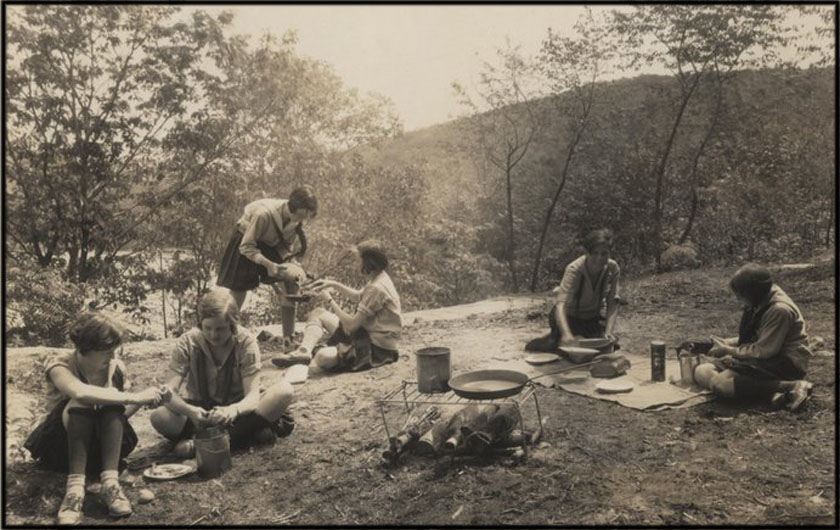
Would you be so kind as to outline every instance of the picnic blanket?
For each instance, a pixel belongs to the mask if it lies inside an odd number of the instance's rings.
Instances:
[[[644,411],[655,411],[689,407],[710,401],[715,398],[712,393],[695,385],[688,387],[679,384],[680,374],[679,362],[675,359],[666,359],[666,382],[651,382],[650,356],[620,350],[615,353],[623,355],[630,361],[631,366],[626,374],[609,381],[631,381],[634,385],[632,392],[615,394],[605,394],[597,391],[596,386],[602,379],[590,376],[588,366],[555,375],[549,375],[536,379],[534,383],[549,387],[558,386],[564,390],[574,393],[617,403],[623,406]],[[500,368],[517,370],[525,373],[530,377],[552,372],[575,365],[561,356],[561,360],[541,365],[531,365],[521,359],[497,364],[488,368]]]

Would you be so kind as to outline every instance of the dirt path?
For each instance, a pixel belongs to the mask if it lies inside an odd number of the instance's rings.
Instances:
[[[409,456],[390,469],[378,462],[387,442],[375,398],[414,375],[414,349],[442,344],[451,348],[453,373],[482,366],[489,359],[509,359],[524,355],[522,344],[543,331],[544,321],[527,317],[543,303],[530,297],[501,299],[463,309],[449,308],[416,318],[406,331],[402,358],[394,364],[361,374],[313,375],[297,392],[293,409],[298,425],[293,435],[272,446],[235,456],[234,467],[219,480],[202,481],[195,477],[176,482],[147,484],[137,472],[124,475],[127,495],[134,500],[140,487],[150,487],[158,496],[152,504],[136,507],[134,516],[117,524],[147,525],[232,524],[276,525],[363,524],[396,525],[508,524],[527,525],[675,525],[682,524],[811,525],[835,523],[835,431],[834,282],[832,265],[815,269],[792,269],[780,272],[780,284],[801,304],[812,334],[827,338],[824,351],[814,359],[809,378],[817,384],[815,397],[800,414],[740,409],[721,402],[657,413],[643,412],[553,389],[537,389],[542,411],[547,418],[544,442],[525,461],[460,459],[428,460]],[[668,274],[626,283],[620,325],[623,349],[642,351],[653,337],[672,343],[712,332],[730,334],[737,325],[738,308],[724,288],[731,268]],[[12,446],[6,481],[6,516],[10,524],[50,524],[62,494],[63,478],[20,461]],[[7,423],[11,443],[41,392],[41,376],[35,363],[44,350],[7,351]],[[137,385],[142,387],[165,365],[172,340],[132,344],[126,348],[126,361]],[[149,428],[147,411],[132,421],[146,449],[161,441]],[[86,524],[112,524],[92,494],[86,502]],[[264,378],[280,378],[280,372],[266,362]]]

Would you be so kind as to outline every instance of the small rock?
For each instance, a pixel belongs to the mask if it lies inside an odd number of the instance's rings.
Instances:
[[[142,504],[146,504],[151,502],[155,498],[155,494],[151,490],[143,488],[138,493],[138,503]]]

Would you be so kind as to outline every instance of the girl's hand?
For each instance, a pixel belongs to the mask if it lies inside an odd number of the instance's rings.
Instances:
[[[713,345],[707,354],[714,357],[722,357],[729,354],[733,353],[733,348],[725,343],[725,340],[719,337],[711,336],[712,342],[713,340]]]
[[[336,283],[332,280],[326,279],[319,279],[314,281],[306,287],[311,289],[319,291],[329,287],[333,287]]]
[[[136,404],[145,405],[152,407],[158,407],[163,401],[160,389],[156,387],[149,387],[135,394],[136,398]]]
[[[234,405],[230,405],[226,406],[213,408],[210,412],[210,418],[213,423],[227,426],[234,422],[238,415],[238,408]]]
[[[329,304],[332,300],[332,288],[325,288],[318,292],[313,299],[317,303],[324,303]]]
[[[161,405],[165,404],[171,401],[173,394],[172,389],[165,385],[161,385],[159,388],[161,399]]]
[[[199,407],[192,407],[191,411],[187,415],[189,420],[198,428],[202,428],[210,424],[209,412]]]

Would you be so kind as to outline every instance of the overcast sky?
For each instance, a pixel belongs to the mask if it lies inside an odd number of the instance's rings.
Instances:
[[[268,31],[279,36],[290,30],[298,32],[298,53],[330,63],[349,87],[357,88],[362,93],[374,92],[387,97],[393,101],[407,131],[450,120],[463,112],[453,94],[451,84],[456,81],[469,88],[475,86],[483,61],[493,61],[497,49],[504,47],[506,38],[526,55],[537,54],[549,28],[562,33],[568,32],[586,8],[581,5],[338,5],[221,5],[183,6],[183,10],[200,9],[213,13],[228,9],[235,13],[234,32],[255,35]],[[594,12],[618,9],[629,9],[626,5],[589,5]]]
[[[526,54],[537,53],[549,26],[558,31],[569,29],[584,10],[584,6],[562,5],[394,5],[276,5],[196,7],[209,12],[228,10],[235,12],[234,32],[257,35],[266,31],[280,35],[291,29],[297,30],[300,54],[323,60],[331,64],[348,86],[358,88],[362,93],[375,92],[392,99],[407,131],[446,121],[462,112],[450,88],[453,81],[468,85],[473,84],[484,60],[492,60],[496,49],[504,46],[506,36]]]

